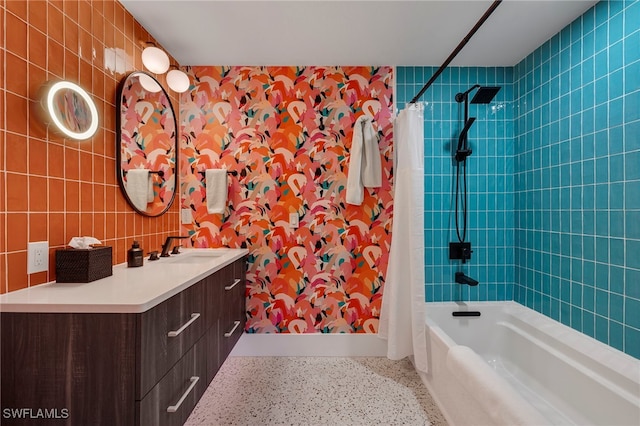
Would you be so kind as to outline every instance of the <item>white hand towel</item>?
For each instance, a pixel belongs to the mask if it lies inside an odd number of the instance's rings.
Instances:
[[[377,134],[373,128],[372,118],[367,116],[361,116],[356,121],[354,127],[349,164],[349,170],[347,179],[346,202],[355,205],[360,205],[364,197],[364,187],[372,188],[381,186],[382,175],[380,155],[379,151]]]
[[[154,185],[154,175],[150,173],[149,174],[148,179],[148,183],[147,202],[149,203],[153,202],[155,198]]]
[[[148,169],[131,169],[127,171],[127,182],[126,187],[129,198],[133,205],[140,211],[145,211],[148,203],[149,195],[149,190],[153,191],[151,176]]]
[[[227,169],[207,169],[205,172],[206,198],[208,213],[213,214],[220,214],[224,213],[226,206],[228,189],[227,180]]]
[[[362,180],[364,187],[371,188],[376,188],[381,186],[382,182],[382,169],[378,141],[377,132],[374,130],[371,117],[363,116],[359,118],[362,126],[364,154],[362,172]]]

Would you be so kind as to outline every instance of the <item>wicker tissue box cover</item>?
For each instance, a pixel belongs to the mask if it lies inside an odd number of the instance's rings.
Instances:
[[[68,283],[87,283],[113,275],[112,268],[112,247],[107,246],[85,249],[64,249],[56,250],[55,262],[56,264],[56,281]]]

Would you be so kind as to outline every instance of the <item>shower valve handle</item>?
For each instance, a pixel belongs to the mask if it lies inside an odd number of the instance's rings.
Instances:
[[[471,259],[471,254],[474,251],[469,248],[463,248],[462,250],[462,254],[461,259],[463,264],[467,262],[466,261]]]

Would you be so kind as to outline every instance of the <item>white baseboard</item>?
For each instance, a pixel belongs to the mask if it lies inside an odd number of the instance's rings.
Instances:
[[[382,357],[387,355],[387,341],[382,339],[375,334],[251,334],[244,333],[229,356],[330,356],[341,357],[378,356]]]

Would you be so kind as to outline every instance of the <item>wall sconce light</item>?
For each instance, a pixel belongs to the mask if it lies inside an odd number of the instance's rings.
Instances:
[[[161,49],[157,47],[151,42],[146,42],[146,46],[142,53],[142,60],[144,67],[154,74],[163,74],[169,70],[167,74],[166,79],[169,88],[178,93],[182,93],[188,90],[190,86],[190,82],[187,74],[174,65],[170,64],[169,56]],[[140,82],[147,91],[154,92],[159,92],[160,86],[155,91],[157,84],[151,79],[146,79],[142,76]],[[170,68],[175,68],[170,70]]]
[[[142,61],[144,66],[151,72],[155,74],[163,74],[169,69],[170,63],[168,55],[162,50],[157,47],[152,43],[148,42],[148,46],[143,50],[142,55]]]
[[[154,79],[148,75],[143,73],[139,73],[139,81],[141,85],[147,92],[156,93],[161,91],[162,87],[157,83],[155,79]]]
[[[166,78],[167,83],[171,89],[178,93],[182,93],[188,90],[190,86],[190,82],[188,76],[181,70],[175,65],[171,65],[170,68],[175,68],[168,71]]]

